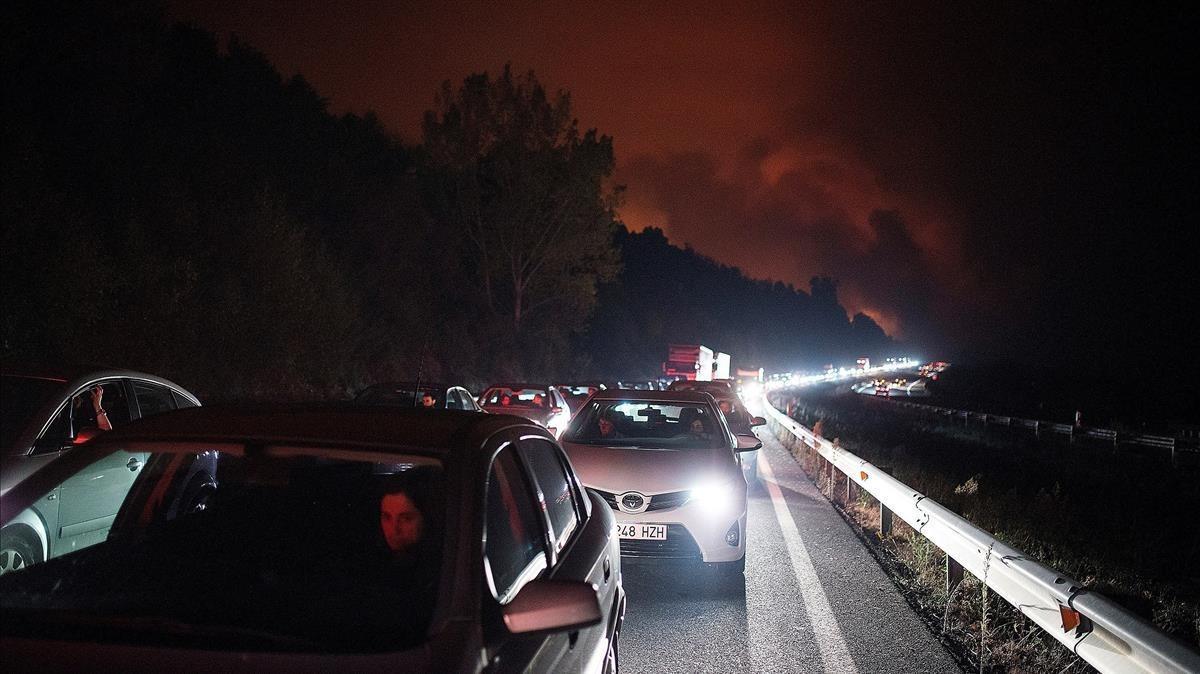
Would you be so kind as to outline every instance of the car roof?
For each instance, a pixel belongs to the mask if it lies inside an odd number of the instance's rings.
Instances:
[[[709,380],[691,380],[681,379],[670,382],[669,386],[675,386],[681,388],[690,388],[710,386],[722,388],[731,388],[733,385],[732,380],[723,379]]]
[[[637,400],[667,402],[705,403],[712,404],[714,400],[709,393],[700,391],[667,391],[623,389],[608,389],[599,391],[592,395],[591,401],[612,400]]]
[[[95,379],[95,375],[102,375],[106,377],[137,377],[153,379],[159,379],[159,377],[141,372],[102,365],[62,363],[47,364],[32,362],[17,362],[5,361],[0,366],[0,375],[9,376],[44,379],[65,382],[88,376]]]
[[[96,436],[88,445],[118,445],[129,442],[190,442],[230,444],[266,443],[366,448],[403,451],[414,447],[448,453],[477,449],[476,438],[480,441],[503,429],[518,426],[541,431],[539,426],[522,417],[454,410],[397,408],[347,403],[308,403],[284,405],[222,405],[188,408],[141,419]]]

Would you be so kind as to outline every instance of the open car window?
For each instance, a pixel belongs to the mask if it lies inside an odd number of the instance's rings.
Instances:
[[[436,604],[444,535],[445,488],[441,463],[427,456],[384,455],[283,446],[276,451],[213,451],[113,452],[93,462],[56,487],[63,518],[68,490],[76,490],[75,521],[90,522],[101,500],[112,510],[113,495],[86,491],[90,475],[144,458],[145,465],[117,501],[103,531],[93,530],[89,544],[0,577],[0,608],[7,617],[0,628],[6,635],[55,635],[65,639],[101,640],[261,650],[382,651],[407,649],[423,642]],[[420,524],[399,537],[388,524],[402,516]]]

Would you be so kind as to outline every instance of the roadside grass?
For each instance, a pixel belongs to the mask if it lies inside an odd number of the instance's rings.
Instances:
[[[1196,470],[1174,467],[1157,457],[1113,452],[1111,448],[1039,442],[1031,436],[904,415],[848,397],[808,393],[800,398],[794,417],[810,428],[820,419],[824,435],[875,464],[888,467],[892,475],[958,513],[1013,547],[1101,592],[1193,647],[1200,643],[1200,500]],[[945,555],[897,518],[891,537],[878,537],[878,504],[863,492],[843,510],[913,604],[973,670],[990,672],[1087,671],[1086,664],[993,593],[986,600],[983,586],[968,573],[958,588],[946,592]],[[823,491],[828,494],[828,474],[808,464],[805,469]]]

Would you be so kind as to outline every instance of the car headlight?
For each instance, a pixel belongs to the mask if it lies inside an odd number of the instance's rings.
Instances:
[[[689,502],[697,503],[704,511],[713,514],[723,514],[732,510],[737,492],[734,481],[720,483],[705,483],[690,490]]]

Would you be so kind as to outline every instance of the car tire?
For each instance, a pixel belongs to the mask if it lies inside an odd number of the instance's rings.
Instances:
[[[0,532],[0,575],[11,572],[20,570],[30,565],[42,562],[40,546],[27,535],[17,531]]]

